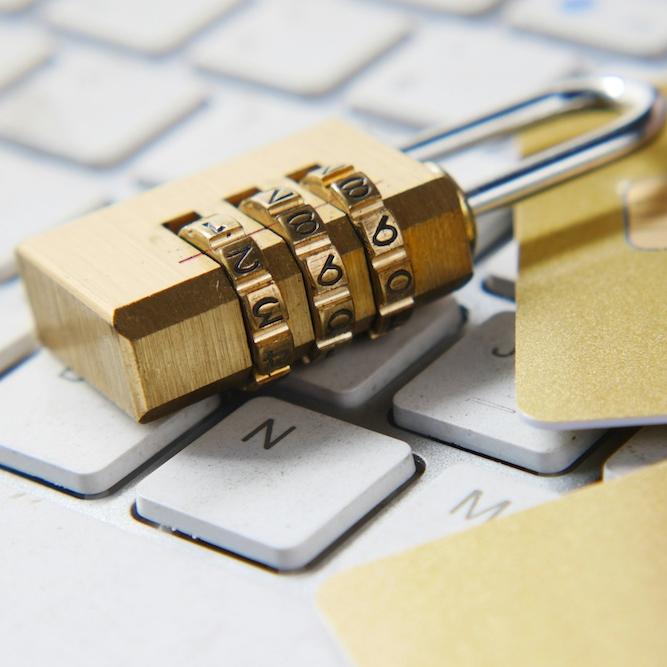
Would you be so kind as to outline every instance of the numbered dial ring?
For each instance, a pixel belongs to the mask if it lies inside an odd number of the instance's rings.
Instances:
[[[229,214],[217,213],[189,224],[179,230],[179,235],[223,266],[240,300],[255,370],[255,382],[259,385],[288,373],[294,354],[293,336],[289,327],[285,302],[278,286],[269,272],[265,267],[266,263],[261,249],[245,231],[241,223]]]
[[[240,209],[253,218],[278,233],[288,244],[304,276],[315,333],[315,353],[324,352],[351,339],[355,315],[354,306],[342,257],[331,241],[325,225],[314,207],[306,203],[298,192],[288,186],[279,186],[260,192],[240,203]]]
[[[302,181],[303,185],[316,194],[347,213],[364,245],[369,264],[374,296],[378,315],[370,333],[379,335],[406,318],[414,305],[414,276],[410,260],[407,254],[400,226],[390,210],[386,206],[375,184],[362,172],[355,170],[352,165],[323,166],[308,172]]]

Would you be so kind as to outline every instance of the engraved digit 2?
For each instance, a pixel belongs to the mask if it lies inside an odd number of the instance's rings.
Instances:
[[[259,327],[263,328],[284,319],[280,314],[272,316],[274,310],[273,306],[279,304],[278,298],[270,297],[265,297],[258,300],[252,307],[252,313],[260,322]]]
[[[248,260],[253,251],[253,247],[251,244],[235,250],[230,251],[226,254],[227,258],[232,258],[240,256],[233,265],[234,271],[238,274],[245,274],[253,271],[261,266],[259,259],[255,258],[250,262],[248,264]]]

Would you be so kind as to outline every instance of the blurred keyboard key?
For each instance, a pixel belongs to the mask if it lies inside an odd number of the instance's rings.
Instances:
[[[56,26],[143,52],[154,54],[166,53],[178,47],[195,33],[236,4],[238,0],[136,0],[115,0],[111,2],[104,0],[57,0],[46,6],[44,14],[46,19]]]
[[[406,496],[380,516],[358,536],[336,560],[336,568],[344,567],[386,556],[490,521],[556,498],[560,495],[547,489],[525,484],[475,465],[457,464],[449,467],[436,478],[426,483],[416,485]]]
[[[4,419],[0,427],[0,464],[79,494],[94,494],[106,491],[142,465],[216,408],[220,399],[212,397],[148,424],[137,424],[44,349],[0,380],[0,402],[11,419]]]
[[[305,566],[379,503],[413,476],[415,467],[410,447],[401,441],[271,398],[257,398],[247,403],[221,422],[142,481],[137,488],[137,511],[144,518],[278,569],[295,569]]]
[[[338,406],[349,408],[361,406],[430,351],[448,341],[453,341],[463,325],[464,319],[460,306],[453,298],[447,297],[422,306],[414,311],[408,321],[395,330],[376,340],[361,337],[342,347],[325,359],[296,369],[281,382],[281,388],[296,395]]]
[[[399,425],[416,432],[540,473],[562,472],[583,455],[603,433],[597,430],[561,431],[538,429],[523,422],[517,414],[514,395],[514,313],[505,312],[496,315],[466,336],[398,392],[394,398],[394,418]]]
[[[396,49],[383,63],[355,84],[349,96],[349,101],[355,108],[387,118],[419,127],[459,122],[489,111],[527,95],[576,70],[579,61],[570,51],[540,43],[533,39],[491,28],[456,24],[424,29],[409,43]]]
[[[602,48],[636,56],[656,56],[667,52],[667,4],[662,0],[576,0],[523,0],[510,5],[507,15],[514,26]]]
[[[398,14],[347,0],[320,0],[316,2],[301,2],[297,0],[280,2],[265,2],[251,11],[239,15],[205,38],[194,52],[194,59],[197,64],[207,69],[303,95],[315,95],[324,94],[342,83],[402,38],[409,31],[410,23]]]
[[[642,428],[617,450],[605,463],[603,469],[603,479],[608,480],[617,478],[646,466],[654,464],[667,459],[667,426],[660,425]]]
[[[515,286],[518,276],[518,244],[512,239],[485,261],[482,269],[484,274],[483,285],[484,289],[493,294],[513,301],[515,298]]]
[[[0,13],[7,13],[19,11],[25,9],[33,4],[34,0],[0,0]]]
[[[155,136],[194,109],[203,99],[199,86],[186,77],[166,71],[162,68],[117,56],[112,57],[93,52],[79,53],[61,57],[57,64],[45,69],[18,88],[11,97],[0,103],[0,135],[19,143],[81,163],[99,167],[112,165],[129,156]]]
[[[17,363],[36,349],[38,344],[33,329],[33,323],[29,306],[23,293],[20,281],[12,281],[0,285],[0,373]],[[2,409],[6,410],[7,406]]]
[[[0,148],[0,210],[2,214],[3,228],[0,237],[0,282],[16,274],[14,248],[27,236],[39,233],[61,222],[102,205],[109,199],[104,189],[104,182],[54,165],[48,162],[35,160]]]
[[[466,15],[477,15],[489,11],[497,6],[503,0],[400,0],[401,4],[439,11],[451,12]]]
[[[75,510],[41,496],[3,484],[0,488],[0,530],[4,542],[0,554],[0,589],[2,593],[2,663],[7,667],[159,666],[164,667],[247,666],[334,667],[340,663],[333,654],[323,626],[308,597],[257,574],[225,567],[197,549],[127,520],[121,529],[98,515],[86,516],[96,503],[78,503]],[[39,626],[39,640],[34,633]]]
[[[52,43],[46,34],[37,30],[11,25],[13,26],[0,26],[0,89],[18,79],[48,58],[52,50]]]
[[[260,95],[231,93],[218,97],[162,141],[138,161],[135,172],[142,183],[154,185],[191,173],[215,163],[273,141],[322,119],[324,111],[297,103]]]

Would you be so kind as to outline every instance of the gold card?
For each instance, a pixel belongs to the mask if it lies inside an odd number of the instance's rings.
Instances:
[[[320,589],[317,602],[351,662],[360,667],[464,667],[507,666],[524,667],[664,666],[667,653],[667,461],[610,482],[593,485],[560,499],[331,577]]]
[[[654,143],[615,164],[574,180],[521,203],[515,210],[515,232],[520,248],[516,335],[516,397],[519,410],[526,419],[538,426],[564,429],[646,424],[667,422],[667,130]],[[524,139],[528,153],[590,126],[591,114],[588,118],[560,121],[530,132]]]

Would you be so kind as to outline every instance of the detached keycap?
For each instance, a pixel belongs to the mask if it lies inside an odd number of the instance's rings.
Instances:
[[[415,467],[410,447],[401,441],[271,398],[257,398],[244,405],[138,484],[137,507],[139,516],[278,569],[289,570],[305,566],[379,503],[414,475]]]

